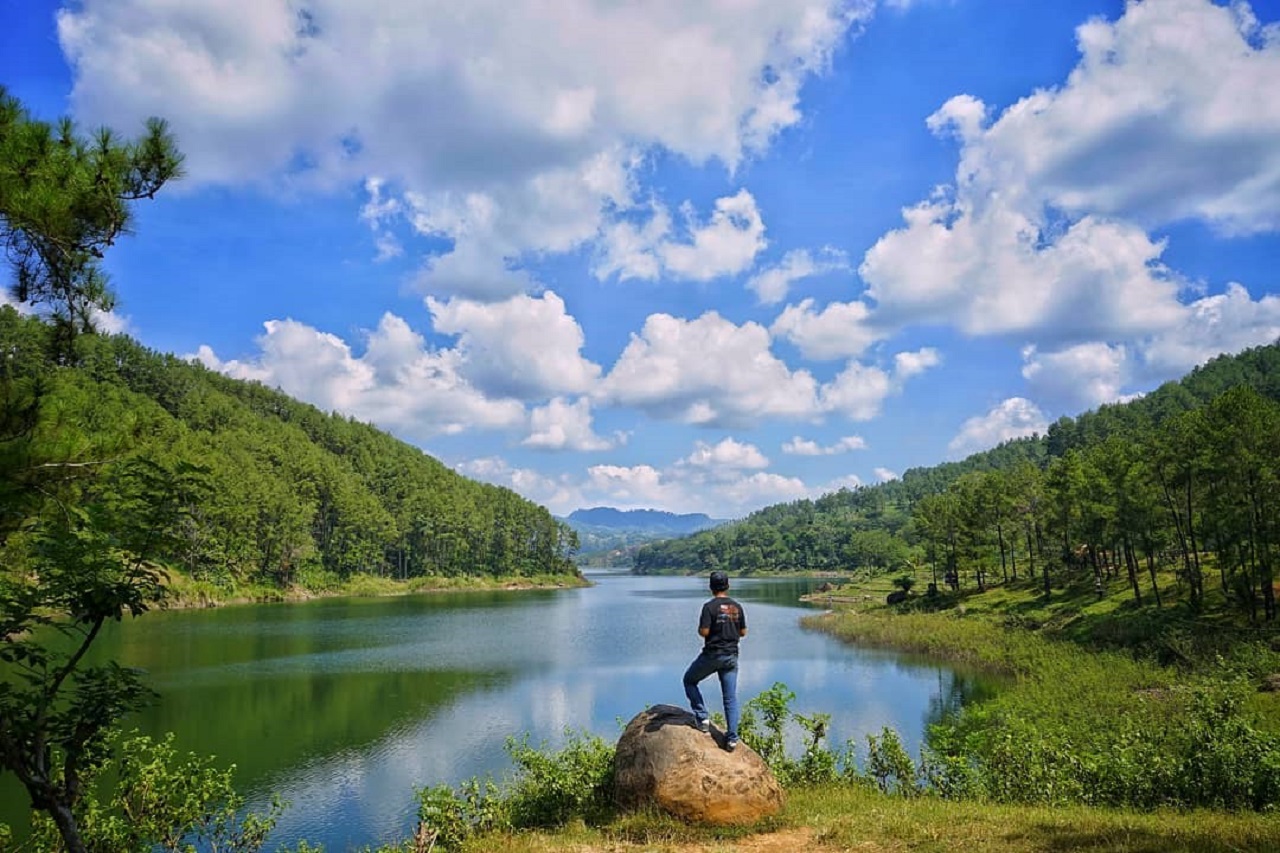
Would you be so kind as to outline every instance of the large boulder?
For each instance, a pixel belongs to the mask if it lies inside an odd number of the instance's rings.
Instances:
[[[614,762],[617,801],[622,807],[653,805],[670,814],[689,821],[714,824],[748,824],[778,812],[784,805],[784,794],[775,777],[757,753],[741,742],[733,752],[724,751],[724,734],[713,728],[711,734],[699,731],[691,711],[669,705],[656,705],[642,712],[630,721],[617,744]]]

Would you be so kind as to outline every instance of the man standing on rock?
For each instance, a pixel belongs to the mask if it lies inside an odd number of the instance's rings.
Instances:
[[[704,649],[691,664],[683,676],[684,688],[700,730],[709,731],[709,714],[698,684],[714,672],[719,676],[727,725],[725,748],[732,752],[739,743],[739,713],[736,692],[739,640],[748,634],[745,612],[740,604],[728,596],[729,580],[725,572],[715,571],[710,575],[710,587],[713,597],[702,606],[697,633],[704,638]]]

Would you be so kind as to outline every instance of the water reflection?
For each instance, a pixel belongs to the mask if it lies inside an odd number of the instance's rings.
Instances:
[[[507,771],[510,765],[504,747],[507,738],[527,731],[535,742],[558,743],[568,727],[614,738],[621,723],[652,703],[685,704],[679,676],[702,644],[695,631],[698,608],[707,595],[705,578],[640,577],[600,572],[592,589],[340,601],[153,614],[119,627],[104,642],[103,653],[145,668],[164,699],[136,721],[148,733],[176,732],[180,747],[238,764],[237,781],[260,803],[276,791],[292,803],[269,847],[305,839],[334,851],[404,837],[414,824],[414,788]],[[804,609],[797,600],[818,581],[735,579],[733,593],[747,609],[751,632],[742,645],[741,696],[748,699],[781,680],[797,694],[796,711],[831,713],[831,743],[839,745],[892,725],[916,751],[926,726],[981,690],[981,680],[926,662],[844,646],[830,637],[798,628]],[[707,698],[718,707],[718,689],[712,685]]]

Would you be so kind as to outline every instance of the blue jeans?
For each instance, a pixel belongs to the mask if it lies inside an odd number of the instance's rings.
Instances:
[[[726,736],[735,739],[738,735],[739,712],[736,694],[736,684],[738,672],[738,657],[733,654],[724,655],[710,654],[704,650],[689,666],[683,677],[683,685],[693,713],[699,721],[706,720],[709,716],[706,705],[698,684],[713,673],[718,674],[721,688],[727,727]]]

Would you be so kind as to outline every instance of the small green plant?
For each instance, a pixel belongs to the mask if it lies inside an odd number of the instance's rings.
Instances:
[[[807,737],[805,750],[801,758],[790,767],[791,781],[803,784],[823,784],[831,782],[839,777],[840,756],[826,746],[824,742],[830,723],[831,715],[826,713],[817,713],[807,716],[796,713],[793,718],[805,732]]]
[[[759,754],[776,775],[784,775],[786,761],[784,728],[791,714],[790,706],[797,696],[783,682],[777,682],[767,690],[745,703],[740,724],[740,734],[744,742]]]
[[[596,820],[609,810],[611,802],[614,748],[599,737],[583,732],[566,731],[566,745],[556,752],[530,747],[527,737],[507,740],[507,750],[519,769],[507,797],[506,805],[513,827],[522,828],[561,825],[574,818]]]
[[[866,772],[882,792],[911,796],[919,794],[921,790],[918,771],[914,761],[905,749],[896,731],[889,727],[884,727],[879,736],[867,734],[868,752]]]
[[[190,753],[179,757],[171,733],[158,743],[136,733],[113,744],[118,757],[101,767],[118,777],[109,801],[103,802],[96,796],[92,777],[75,815],[86,849],[130,853],[148,853],[157,849],[167,851],[221,850],[252,853],[262,848],[285,806],[275,800],[265,815],[244,811],[244,798],[235,791],[232,782],[234,767],[218,768],[213,760]],[[40,813],[34,813],[32,840],[36,850],[64,851],[65,845],[52,819]]]
[[[614,748],[597,735],[566,731],[567,744],[555,751],[529,745],[528,736],[508,739],[507,748],[517,769],[501,788],[489,780],[470,779],[455,789],[445,784],[418,790],[420,835],[440,850],[456,850],[476,835],[503,830],[557,827],[574,820],[600,822],[612,816],[613,766]]]
[[[480,781],[474,778],[465,782],[457,790],[447,785],[439,785],[418,790],[420,834],[431,839],[433,844],[443,850],[456,850],[469,838],[476,834],[494,830],[506,825],[503,804],[497,787],[489,780]]]

